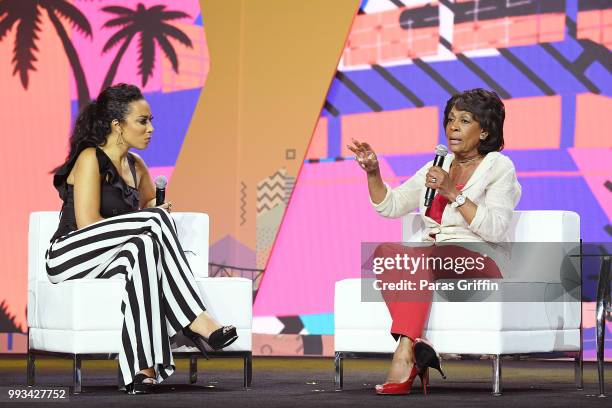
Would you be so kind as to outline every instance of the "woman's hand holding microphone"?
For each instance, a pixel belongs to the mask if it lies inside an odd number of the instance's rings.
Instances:
[[[156,205],[156,199],[154,198],[149,201],[146,204],[143,208],[160,208],[164,209],[169,212],[173,211],[172,210],[172,203],[170,202],[166,202],[160,205]]]
[[[449,173],[444,170],[440,167],[436,166],[431,166],[428,171],[425,178],[425,186],[434,189],[441,195],[451,202],[455,200],[455,198],[460,192],[452,182]]]
[[[157,208],[161,208],[167,210],[169,212],[173,211],[172,210],[172,203],[170,202],[165,202],[164,204],[157,206]]]

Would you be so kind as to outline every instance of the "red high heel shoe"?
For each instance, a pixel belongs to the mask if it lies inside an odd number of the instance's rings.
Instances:
[[[414,380],[418,375],[421,379],[423,385],[423,379],[417,367],[414,365],[407,380],[401,383],[387,383],[376,386],[376,390],[377,394],[382,395],[406,395],[410,393]]]
[[[413,351],[415,358],[414,364],[410,373],[409,377],[405,382],[399,383],[387,383],[376,386],[376,392],[380,395],[405,395],[410,393],[414,379],[419,376],[424,396],[428,394],[429,376],[429,367],[436,369],[441,375],[444,380],[446,377],[442,370],[440,358],[431,345],[423,339],[417,338],[413,345]]]

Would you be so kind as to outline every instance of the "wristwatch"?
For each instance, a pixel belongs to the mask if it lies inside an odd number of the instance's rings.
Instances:
[[[461,193],[460,194],[456,196],[455,200],[452,204],[451,202],[451,208],[457,208],[463,205],[466,201],[466,197]]]

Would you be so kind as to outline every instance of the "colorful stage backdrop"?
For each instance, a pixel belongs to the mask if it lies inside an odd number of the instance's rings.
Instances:
[[[494,90],[503,98],[507,109],[506,154],[514,160],[524,192],[518,209],[565,209],[580,213],[583,240],[612,241],[612,137],[605,120],[612,116],[611,79],[612,7],[604,0],[438,1],[393,0],[284,2],[279,0],[256,2],[227,1],[222,8],[213,1],[109,0],[58,1],[54,6],[33,0],[0,0],[0,112],[3,128],[0,170],[5,174],[11,195],[3,201],[2,222],[6,231],[0,237],[0,353],[25,351],[27,267],[27,218],[30,211],[59,209],[59,202],[48,172],[64,158],[69,127],[79,105],[96,95],[106,83],[131,82],[142,86],[156,117],[154,141],[143,156],[155,174],[172,175],[170,197],[180,208],[211,213],[211,274],[245,275],[255,280],[254,354],[331,355],[333,351],[333,287],[336,280],[360,276],[359,255],[361,241],[396,241],[401,237],[400,222],[380,219],[369,206],[365,177],[345,147],[352,138],[368,141],[378,152],[385,180],[398,185],[431,158],[433,147],[445,139],[440,125],[445,101],[454,93],[479,86]],[[594,358],[594,304],[584,302],[585,357]],[[593,298],[596,269],[590,268],[583,275],[585,298]],[[612,349],[612,324],[607,325],[608,349]]]

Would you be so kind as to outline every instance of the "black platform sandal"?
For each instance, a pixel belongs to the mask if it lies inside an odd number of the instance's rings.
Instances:
[[[194,332],[187,327],[183,328],[184,335],[190,339],[208,360],[209,358],[205,348],[206,344],[214,350],[219,350],[232,344],[238,337],[236,329],[234,326],[224,326],[212,332],[208,338]]]
[[[131,384],[126,385],[126,393],[130,395],[147,394],[153,392],[159,384],[157,380],[153,377],[150,377],[142,373],[139,373],[134,376],[133,381]]]

